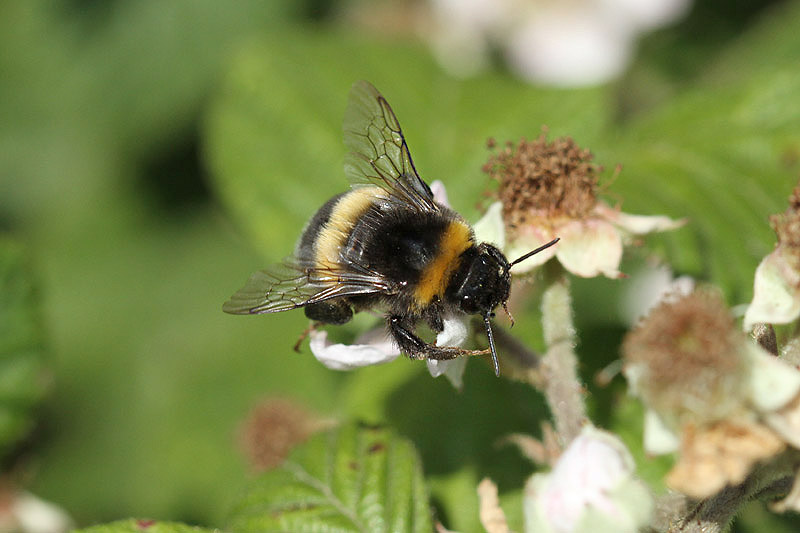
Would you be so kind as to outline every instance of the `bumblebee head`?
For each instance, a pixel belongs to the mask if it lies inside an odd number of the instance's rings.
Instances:
[[[467,314],[478,314],[482,316],[486,329],[496,375],[499,375],[499,368],[490,320],[494,315],[494,310],[499,304],[505,307],[510,291],[510,270],[512,266],[556,243],[560,239],[556,239],[532,251],[510,263],[498,248],[488,243],[482,243],[466,251],[462,256],[462,262],[448,289],[448,299],[457,305],[460,310]]]
[[[497,306],[508,299],[510,288],[510,264],[500,250],[491,244],[481,243],[462,258],[462,264],[451,298],[457,304],[460,310],[467,314],[490,315]]]

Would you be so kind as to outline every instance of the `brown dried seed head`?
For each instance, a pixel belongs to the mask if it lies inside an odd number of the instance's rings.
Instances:
[[[258,471],[270,469],[280,465],[295,446],[305,441],[319,426],[318,421],[305,409],[287,399],[269,399],[255,406],[244,422],[240,434],[240,445],[252,467]]]
[[[718,291],[700,289],[680,299],[671,299],[655,308],[624,340],[622,350],[626,366],[637,378],[637,386],[645,403],[663,416],[679,421],[707,422],[724,418],[740,408],[743,403],[741,390],[748,368],[741,344],[747,341],[735,326],[734,322]]]
[[[504,221],[511,232],[539,218],[551,219],[565,217],[577,219],[584,218],[594,207],[597,201],[597,173],[603,169],[592,162],[593,156],[589,150],[581,149],[570,137],[562,137],[548,142],[544,132],[535,141],[522,140],[515,146],[509,142],[504,149],[494,153],[483,167],[484,171],[499,182],[498,196],[503,205]]]
[[[800,271],[800,183],[797,184],[789,198],[789,205],[787,210],[783,213],[770,216],[770,223],[778,238],[778,246],[783,247],[788,253],[786,255],[793,264],[792,265],[796,270]]]

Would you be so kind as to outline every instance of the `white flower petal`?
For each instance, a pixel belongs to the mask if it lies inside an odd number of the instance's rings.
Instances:
[[[445,375],[455,389],[460,390],[463,388],[463,377],[468,358],[466,357],[460,357],[450,360],[437,360],[427,359],[427,364],[429,372],[433,378]]]
[[[627,324],[633,325],[652,308],[668,299],[687,295],[695,289],[695,282],[691,277],[682,276],[677,279],[673,278],[673,273],[669,267],[664,265],[646,266],[630,276],[625,285],[620,303],[620,314]]]
[[[594,219],[589,219],[584,221],[573,221],[563,226],[559,230],[560,241],[556,247],[556,255],[558,259],[566,269],[576,275],[583,277],[592,277],[602,274],[610,278],[617,278],[621,276],[618,268],[622,255],[623,247],[621,237],[617,231],[610,223]]]
[[[549,474],[535,474],[526,485],[523,503],[524,507],[526,531],[532,532],[549,531],[556,533],[597,532],[636,532],[637,528],[645,524],[652,507],[652,501],[644,488],[634,477],[634,462],[626,447],[617,437],[588,426],[567,448]],[[598,525],[608,526],[599,529]]]
[[[469,331],[466,320],[452,315],[443,318],[443,330],[437,334],[436,343],[437,346],[453,346],[460,347],[466,341]]]
[[[513,261],[531,251],[553,240],[553,234],[545,229],[533,226],[529,226],[521,235],[506,247],[506,256],[509,261]],[[511,271],[514,275],[524,274],[543,264],[556,255],[557,249],[561,246],[560,242],[546,249],[515,265]]]
[[[751,400],[756,407],[763,412],[773,411],[786,405],[800,393],[800,371],[776,357],[769,354],[755,344],[748,343],[747,348],[749,358],[751,362],[750,383],[750,392]]]
[[[502,250],[505,246],[505,229],[502,217],[502,202],[494,202],[487,210],[483,217],[473,225],[476,237],[479,242],[487,242],[494,245]]]
[[[430,374],[435,378],[444,374],[455,388],[459,390],[463,387],[463,375],[468,357],[460,357],[452,360],[435,360],[429,359],[426,361]],[[465,341],[469,332],[466,321],[454,316],[449,316],[444,319],[444,330],[437,335],[436,346],[461,346]]]
[[[594,209],[595,213],[622,229],[629,233],[637,235],[641,235],[654,232],[665,231],[679,228],[686,224],[686,219],[675,220],[665,216],[651,216],[627,214],[609,206],[602,202],[598,202]]]
[[[71,518],[62,509],[51,503],[43,500],[28,492],[20,492],[11,496],[10,508],[8,510],[17,524],[9,530],[25,533],[59,533],[71,530],[73,526]]]
[[[745,313],[744,328],[749,331],[755,323],[783,324],[795,320],[800,314],[800,274],[793,269],[783,256],[781,249],[777,249],[764,258],[757,268],[755,275],[753,300]]]
[[[519,28],[508,37],[507,54],[511,68],[528,80],[549,83],[560,86],[572,86],[602,83],[616,77],[627,64],[631,54],[632,34],[614,19],[603,17],[592,4],[560,3],[543,4],[533,17],[522,20]]]
[[[645,414],[643,443],[645,451],[649,454],[656,455],[661,455],[671,453],[677,451],[680,447],[680,437],[667,426],[655,411],[648,409]]]
[[[443,182],[439,180],[434,180],[430,185],[431,190],[433,194],[434,200],[438,203],[446,207],[451,207],[449,202],[445,186]]]
[[[385,363],[396,359],[400,354],[399,349],[383,330],[374,330],[356,341],[360,343],[350,345],[329,343],[327,339],[327,331],[321,330],[314,330],[309,334],[310,340],[309,345],[312,352],[317,359],[327,367],[336,370],[349,370],[365,366]],[[380,335],[373,333],[375,331],[381,331]]]

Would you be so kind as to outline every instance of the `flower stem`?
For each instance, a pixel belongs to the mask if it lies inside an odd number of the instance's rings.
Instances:
[[[541,305],[544,340],[547,348],[540,367],[543,378],[542,388],[554,419],[556,432],[564,447],[577,436],[586,420],[586,412],[582,388],[577,373],[577,357],[574,351],[576,340],[576,334],[573,322],[573,311],[568,279],[564,270],[557,262],[551,261],[545,266],[545,278],[546,282]]]
[[[789,450],[772,461],[759,467],[742,483],[736,486],[728,486],[712,497],[690,504],[686,513],[680,512],[671,522],[668,533],[722,533],[728,531],[730,524],[736,515],[746,503],[754,499],[760,499],[768,501],[784,496],[791,490],[800,456],[795,450]]]

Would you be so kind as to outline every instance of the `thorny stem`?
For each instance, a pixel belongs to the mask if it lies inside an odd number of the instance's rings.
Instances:
[[[541,362],[542,388],[553,417],[557,434],[565,447],[578,435],[586,419],[586,413],[582,387],[577,374],[577,357],[574,351],[576,340],[576,334],[573,322],[571,297],[566,273],[559,263],[552,261],[545,266],[545,288],[541,303],[543,331],[546,348],[546,352]]]
[[[746,503],[754,499],[768,499],[783,496],[791,489],[799,458],[797,452],[789,451],[757,469],[740,485],[728,487],[711,497],[687,506],[688,512],[681,512],[670,525],[666,533],[725,533],[734,517]]]

